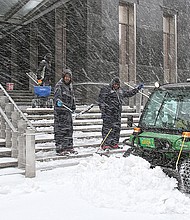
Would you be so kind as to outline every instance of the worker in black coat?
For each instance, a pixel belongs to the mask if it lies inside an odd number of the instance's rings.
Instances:
[[[62,77],[58,82],[55,87],[54,92],[54,134],[56,149],[57,154],[78,153],[74,150],[73,145],[73,125],[72,112],[74,112],[76,108],[74,94],[72,86],[72,74],[70,69],[65,69],[64,68]]]
[[[41,61],[37,70],[37,75],[38,85],[43,86],[48,86],[52,85],[52,78],[53,76],[51,64],[52,59],[52,55],[51,53],[47,53],[44,57],[45,58]]]
[[[101,146],[103,150],[108,149],[115,149],[119,148],[119,144],[118,146],[120,135],[121,125],[121,121],[122,103],[124,98],[134,96],[139,90],[143,88],[143,84],[141,84],[135,88],[130,90],[125,89],[120,87],[120,80],[118,77],[114,77],[108,86],[103,87],[100,91],[99,96],[99,101],[98,99],[99,106],[101,113],[101,118],[103,119],[102,134],[103,141]]]

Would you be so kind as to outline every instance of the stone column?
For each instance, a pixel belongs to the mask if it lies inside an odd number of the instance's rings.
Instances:
[[[34,73],[36,73],[37,67],[38,69],[38,44],[37,37],[38,29],[37,24],[36,22],[32,22],[30,25],[30,71]],[[35,85],[35,84],[30,78],[29,81],[29,90],[33,91],[33,85]]]
[[[57,8],[55,11],[55,84],[61,78],[62,74],[63,67],[66,65],[66,13],[64,10],[64,8],[60,7],[62,8]]]
[[[18,168],[25,168],[26,162],[26,140],[25,131],[26,133],[27,124],[24,120],[20,119],[22,120],[19,120],[18,125]]]
[[[17,131],[17,132],[13,132],[12,135],[12,154],[11,156],[15,158],[17,158],[18,157],[18,122],[20,118],[20,115],[18,111],[14,111],[14,113],[13,111],[11,116],[12,120],[12,123],[15,128]]]
[[[35,131],[31,129],[27,129],[26,132],[26,161],[25,176],[31,178],[35,177],[36,175],[35,158]]]
[[[136,94],[136,113],[139,113],[139,116],[141,112],[142,98],[142,92],[140,92]]]

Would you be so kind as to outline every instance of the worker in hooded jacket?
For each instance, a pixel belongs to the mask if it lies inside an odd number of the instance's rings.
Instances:
[[[52,85],[52,78],[53,76],[51,64],[52,60],[52,55],[51,53],[47,53],[44,57],[45,58],[41,61],[37,70],[37,75],[38,85],[43,86],[48,86]]]
[[[76,153],[78,152],[74,150],[73,145],[73,121],[72,114],[75,110],[76,109],[75,100],[74,94],[72,86],[72,73],[70,69],[64,69],[63,72],[62,77],[58,82],[55,87],[54,92],[54,134],[56,149],[56,153],[64,155],[70,153]]]
[[[120,87],[120,80],[118,77],[114,77],[116,78],[113,78],[110,84],[102,88],[101,89],[100,91],[98,100],[99,106],[101,113],[101,117],[103,120],[102,133],[102,137],[103,141],[102,142],[101,147],[103,150],[110,149],[115,149],[119,148],[119,142],[121,126],[121,121],[122,103],[124,98],[131,97],[138,93],[139,90],[143,88],[143,84],[139,84],[136,88],[129,90]]]

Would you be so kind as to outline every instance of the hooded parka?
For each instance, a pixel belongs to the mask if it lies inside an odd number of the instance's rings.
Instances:
[[[120,87],[120,79],[117,77],[115,77],[108,86],[103,87],[100,91],[98,100],[99,106],[101,113],[101,117],[103,120],[102,133],[102,137],[104,141],[105,139],[104,146],[108,146],[112,147],[118,144],[119,142],[121,126],[121,116],[123,99],[127,97],[131,97],[133,96],[139,91],[137,87],[131,90],[128,90]],[[114,89],[114,84],[118,85],[118,89]]]
[[[42,81],[41,85],[44,86],[50,86],[52,83],[52,74],[53,76],[51,65],[51,61],[52,57],[51,53],[47,53],[44,57],[45,58],[41,61],[37,70],[37,79]]]
[[[61,151],[73,148],[73,128],[72,111],[75,111],[76,108],[74,95],[72,85],[72,74],[70,70],[69,69],[65,69],[62,77],[58,82],[55,87],[54,92],[54,134],[56,149],[57,153],[60,153]],[[69,75],[71,79],[68,83],[65,80],[65,75]],[[62,102],[62,106],[58,106],[58,102]]]

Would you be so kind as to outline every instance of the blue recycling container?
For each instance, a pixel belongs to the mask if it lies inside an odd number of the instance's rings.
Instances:
[[[51,86],[34,86],[34,94],[38,96],[39,97],[48,97],[51,93]]]

